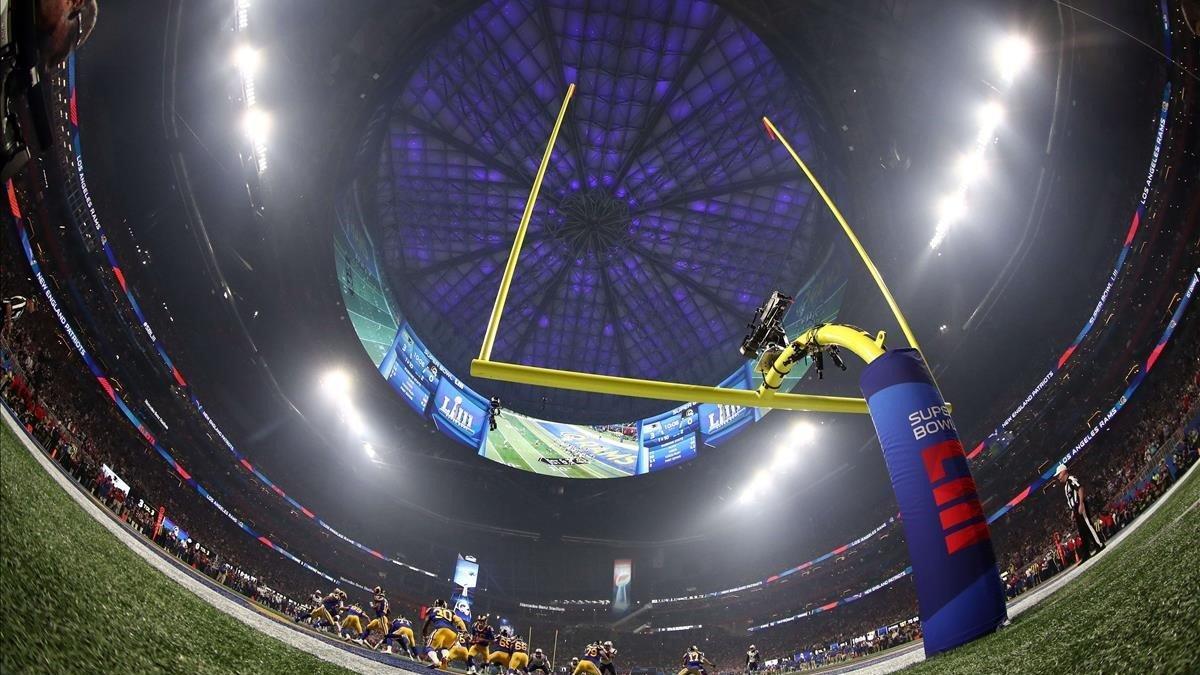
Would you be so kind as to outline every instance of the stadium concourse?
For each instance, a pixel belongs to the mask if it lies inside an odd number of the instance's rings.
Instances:
[[[538,0],[355,0],[332,11],[315,0],[168,1],[145,7],[32,0],[2,4],[5,217],[0,224],[0,439],[0,670],[6,672],[427,672],[430,667],[492,675],[729,675],[756,672],[1193,672],[1200,607],[1200,478],[1200,227],[1197,3],[1193,0],[789,2]],[[918,496],[943,505],[930,548],[902,477],[881,406],[867,393],[871,418],[710,401],[713,386],[739,395],[774,388],[783,346],[814,326],[861,324],[873,349],[921,360],[940,403],[914,411],[914,438],[937,435],[938,461],[925,457]],[[480,354],[501,363],[695,385],[698,401],[671,401],[486,378],[471,365]],[[871,370],[813,337],[777,384],[782,393],[857,398]],[[963,623],[994,606],[987,629],[949,640],[929,597],[945,594],[959,551],[982,562],[988,595],[960,589],[950,602]],[[846,232],[855,231],[891,290],[873,281]],[[488,322],[500,288],[508,303],[498,328]],[[525,246],[508,285],[506,262],[520,236]],[[927,554],[942,553],[950,566],[931,578]],[[826,398],[816,404],[863,412],[867,405]]]

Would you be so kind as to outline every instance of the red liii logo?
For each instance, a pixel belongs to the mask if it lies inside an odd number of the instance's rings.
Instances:
[[[944,536],[948,554],[953,554],[968,546],[990,539],[990,535],[977,494],[975,483],[969,475],[947,479],[946,462],[952,460],[966,462],[964,451],[960,441],[948,440],[929,447],[922,451],[922,458],[928,479],[931,485],[935,502],[939,509],[939,519],[944,532],[969,521],[978,521]],[[945,504],[967,497],[965,501],[943,508]]]

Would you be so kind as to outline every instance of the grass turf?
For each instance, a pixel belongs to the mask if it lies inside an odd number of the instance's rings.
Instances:
[[[86,514],[37,464],[6,425],[0,422],[0,609],[0,673],[50,672],[327,673],[348,672],[257,631],[212,607],[150,566]]]
[[[1020,615],[1010,626],[993,635],[907,669],[904,673],[1200,673],[1200,548],[1200,477],[1193,476],[1152,516],[1102,560],[1041,603]]]

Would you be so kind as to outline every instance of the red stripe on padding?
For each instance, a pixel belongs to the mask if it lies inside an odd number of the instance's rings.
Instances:
[[[954,479],[933,489],[933,494],[936,504],[940,506],[978,491],[971,475],[959,478]]]
[[[951,439],[931,446],[921,451],[924,464],[930,484],[943,480],[946,476],[945,462],[959,457],[964,457],[963,449],[960,441],[956,439]]]
[[[980,522],[968,526],[964,528],[946,536],[945,540],[948,554],[953,554],[964,548],[990,539],[990,533],[986,522]]]
[[[982,508],[978,500],[969,500],[943,510],[939,513],[939,517],[943,530],[947,530],[975,518],[983,518]]]
[[[182,478],[186,480],[190,480],[191,476],[180,464],[176,463],[175,468],[177,472]]]

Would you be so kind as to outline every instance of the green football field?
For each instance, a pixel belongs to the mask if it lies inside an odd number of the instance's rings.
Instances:
[[[147,564],[80,509],[36,463],[5,425],[0,425],[0,598],[0,672],[280,672],[346,672],[250,628],[209,605]],[[995,635],[913,667],[919,673],[1005,673],[1198,672],[1197,630],[1200,622],[1200,478],[1191,476],[1156,513],[1091,569]]]
[[[534,421],[519,415],[510,414],[501,416],[497,420],[497,430],[489,432],[485,457],[513,467],[546,475],[570,478],[610,478],[633,475],[635,466],[630,463],[626,469],[616,467],[590,456],[585,464],[567,464],[546,462],[542,459],[569,460],[573,454],[561,447],[559,440]],[[632,458],[636,459],[637,447],[633,440],[620,443]],[[581,428],[580,434],[594,433],[597,437],[601,437],[600,433]],[[602,437],[612,444],[618,442],[612,435]]]
[[[305,673],[342,673],[349,672],[268,636],[219,611],[146,563],[82,510],[35,461],[4,422],[0,421],[0,608],[0,673],[56,672]]]
[[[913,673],[1200,673],[1200,477],[1194,475],[1200,468],[1195,466],[1177,491],[1135,531],[1095,565],[1047,599],[1017,617],[1010,626],[993,635],[910,668]]]

